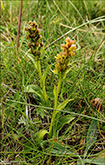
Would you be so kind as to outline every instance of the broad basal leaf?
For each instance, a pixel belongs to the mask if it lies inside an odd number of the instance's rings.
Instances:
[[[86,148],[84,152],[84,157],[86,157],[86,155],[91,146],[95,143],[99,132],[98,131],[97,121],[96,120],[92,120],[92,121],[89,128],[86,139]]]
[[[46,130],[42,130],[38,132],[40,133],[37,134],[37,140],[43,140],[43,139],[46,133],[47,135],[48,133],[48,131]]]
[[[25,87],[24,92],[30,93],[34,93],[36,95],[40,97],[40,99],[44,100],[42,99],[44,99],[43,95],[43,91],[41,89],[38,85],[27,85],[29,86]]]
[[[66,148],[68,147],[62,146],[62,145],[58,143],[54,143],[53,149],[52,152],[54,154],[71,154],[73,153]]]
[[[64,125],[71,122],[75,117],[70,115],[65,115],[67,116],[62,116],[64,117],[60,118],[57,124],[57,131],[60,131]]]
[[[105,165],[105,154],[104,152],[104,157],[103,158],[99,158],[93,159],[95,158],[91,159],[93,158],[89,159],[86,159],[85,163],[88,163],[96,165]]]

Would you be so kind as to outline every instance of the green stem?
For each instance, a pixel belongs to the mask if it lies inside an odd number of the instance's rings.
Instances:
[[[45,88],[45,84],[43,87],[42,85],[42,88],[45,100],[47,101],[47,96]]]
[[[57,103],[58,97],[60,90],[62,79],[61,73],[60,76],[57,88],[55,95],[54,104],[54,109],[56,109],[57,107]],[[50,138],[53,134],[53,138],[55,134],[54,132],[56,132],[52,130],[53,128],[53,123],[57,113],[59,112],[55,110],[54,110],[52,116],[51,122],[49,130],[49,136]]]
[[[40,60],[37,60],[37,70],[39,74],[40,80],[40,86],[41,84],[41,80],[42,76],[40,64]],[[41,87],[42,87],[42,86],[41,85]]]
[[[40,85],[43,91],[43,94],[46,101],[47,101],[47,96],[44,83],[42,81],[42,75],[41,71],[40,60],[37,60],[37,70],[39,75],[40,81]]]
[[[55,96],[54,105],[54,109],[58,108],[57,107],[57,103],[58,97],[60,90],[62,79],[62,77],[60,73],[59,83],[58,81],[57,91]]]

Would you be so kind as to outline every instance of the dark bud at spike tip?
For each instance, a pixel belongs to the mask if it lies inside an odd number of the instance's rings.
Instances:
[[[40,44],[41,48],[43,46],[43,42],[41,42]]]

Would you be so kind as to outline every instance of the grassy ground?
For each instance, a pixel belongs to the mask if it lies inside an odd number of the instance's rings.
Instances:
[[[18,18],[20,1],[3,1],[4,9],[1,7],[1,23],[0,27],[1,39],[1,74],[0,78],[2,82],[1,85],[1,101],[0,106],[2,107],[1,114],[1,160],[2,164],[31,164],[39,165],[43,164],[66,165],[73,164],[77,165],[88,164],[104,164],[105,153],[105,149],[104,145],[105,141],[105,116],[104,118],[105,110],[105,5],[104,1],[90,1],[82,0],[78,1],[74,0],[57,0],[53,1],[49,0],[35,0],[37,1],[29,0],[23,0],[22,19],[21,25],[20,46],[17,52],[16,50],[16,39]],[[76,41],[77,50],[75,56],[71,58],[71,69],[64,80],[62,82],[62,86],[58,101],[61,102],[68,98],[73,100],[67,104],[65,108],[56,117],[56,122],[63,116],[69,115],[75,113],[75,120],[65,124],[54,139],[50,139],[45,135],[43,140],[38,141],[37,137],[39,131],[44,129],[49,130],[49,127],[51,120],[53,110],[54,98],[53,92],[54,84],[57,85],[58,77],[52,71],[55,65],[55,57],[61,50],[60,43],[65,43],[65,38],[68,36]],[[50,69],[47,75],[45,84],[49,100],[48,103],[39,101],[41,100],[35,95],[31,93],[27,94],[24,90],[27,85],[34,84],[40,86],[39,81],[39,77],[32,60],[29,58],[31,54],[28,50],[25,28],[30,20],[37,22],[38,26],[41,30],[42,39],[45,47],[54,41],[55,43],[47,48],[42,54],[43,56],[41,62],[42,74],[48,65]],[[56,40],[67,32],[70,31],[69,33],[58,41]],[[30,110],[28,117],[25,114],[28,107]],[[102,106],[100,110],[99,108],[102,102]],[[94,100],[92,104],[90,101]],[[99,98],[98,100],[94,98]]]

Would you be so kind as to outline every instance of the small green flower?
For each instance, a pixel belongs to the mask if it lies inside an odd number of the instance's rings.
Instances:
[[[66,41],[66,44],[61,44],[61,46],[65,53],[66,52],[67,52],[69,56],[70,55],[71,57],[76,54],[72,51],[75,51],[76,49],[76,45],[74,43],[76,42],[74,40],[70,40],[70,38],[68,36],[65,41]]]

